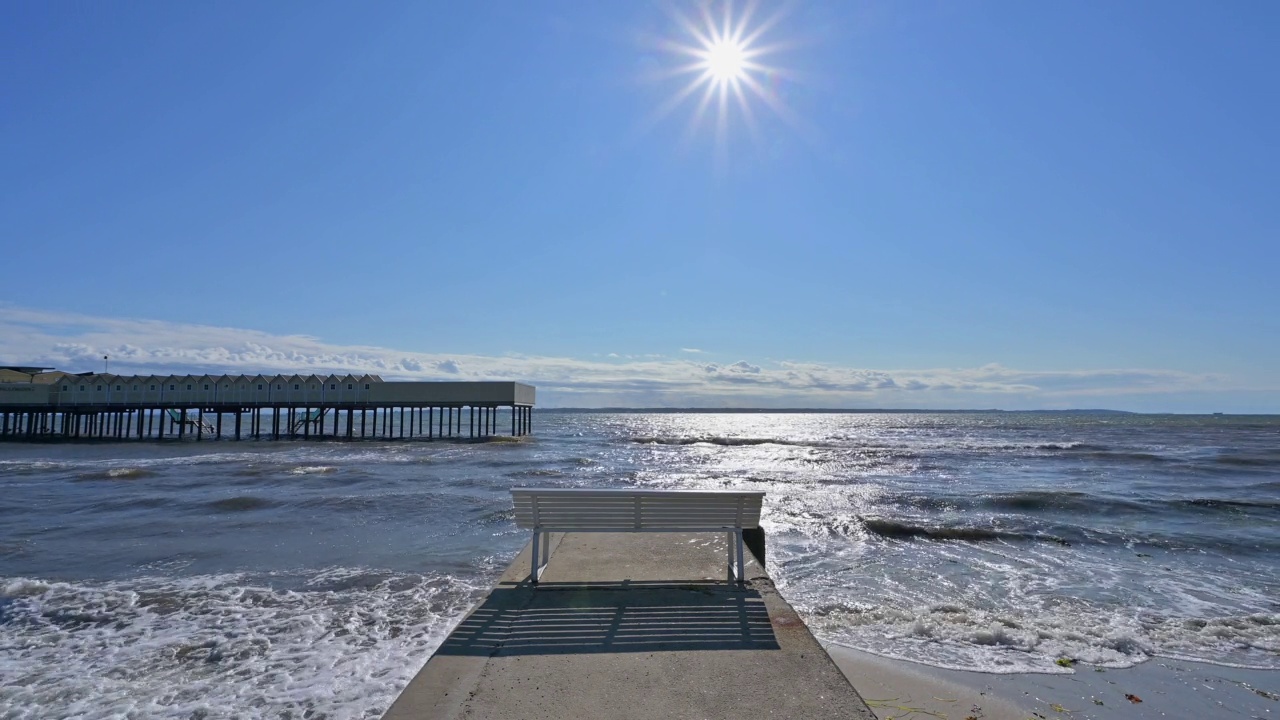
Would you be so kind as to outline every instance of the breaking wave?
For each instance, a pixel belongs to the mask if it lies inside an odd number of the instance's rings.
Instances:
[[[354,568],[329,568],[297,581],[293,578],[235,574],[93,583],[63,583],[31,578],[0,578],[0,622],[8,639],[0,656],[0,674],[6,676],[5,717],[25,720],[52,717],[217,717],[234,707],[238,718],[310,717],[378,718],[456,622],[478,597],[478,585],[446,574],[413,575]]]

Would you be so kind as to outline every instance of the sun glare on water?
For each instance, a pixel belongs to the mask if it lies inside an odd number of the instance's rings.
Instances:
[[[762,105],[792,126],[798,125],[795,117],[780,100],[777,88],[785,74],[767,58],[783,47],[780,43],[764,44],[764,36],[782,19],[780,12],[762,20],[756,17],[756,4],[749,3],[737,13],[731,0],[716,2],[699,2],[697,14],[692,16],[673,10],[671,14],[681,37],[677,39],[664,38],[657,43],[661,49],[678,59],[679,64],[669,69],[663,76],[685,77],[684,85],[656,110],[651,120],[657,122],[691,99],[697,104],[689,127],[692,132],[713,114],[716,138],[722,150],[728,135],[731,116],[742,120],[754,136],[761,133],[756,116],[757,108]]]

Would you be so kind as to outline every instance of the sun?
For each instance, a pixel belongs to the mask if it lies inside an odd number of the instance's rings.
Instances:
[[[650,124],[657,122],[688,102],[696,103],[689,130],[693,131],[707,120],[713,120],[717,143],[723,150],[730,132],[731,117],[740,119],[755,137],[760,135],[756,114],[761,105],[790,125],[799,126],[796,117],[780,99],[779,86],[790,77],[771,58],[786,45],[779,42],[766,43],[765,38],[782,18],[781,10],[760,21],[756,16],[757,3],[750,1],[737,13],[732,0],[698,0],[693,16],[670,8],[677,38],[658,38],[655,44],[677,62],[658,74],[659,78],[684,77],[684,84],[648,118]]]
[[[702,57],[708,79],[719,85],[741,82],[745,77],[749,62],[747,59],[748,49],[739,42],[730,38],[722,38],[714,41],[700,53]]]

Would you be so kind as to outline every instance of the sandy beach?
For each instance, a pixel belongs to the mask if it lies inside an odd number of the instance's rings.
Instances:
[[[1026,720],[1030,718],[1065,718],[1096,720],[1144,720],[1150,718],[1280,718],[1280,671],[1247,669],[1159,658],[1128,668],[1115,669],[1079,664],[1066,674],[995,674],[950,670],[882,657],[839,645],[826,644],[827,651],[881,720],[923,720],[930,717],[945,720]]]

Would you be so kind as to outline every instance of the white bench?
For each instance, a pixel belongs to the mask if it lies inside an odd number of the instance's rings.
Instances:
[[[549,532],[725,532],[728,539],[728,578],[731,583],[735,576],[740,584],[744,581],[745,565],[743,529],[758,528],[764,491],[711,491],[536,488],[513,488],[512,493],[517,527],[533,531],[531,581],[536,584],[549,559]]]

